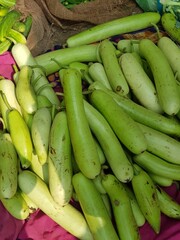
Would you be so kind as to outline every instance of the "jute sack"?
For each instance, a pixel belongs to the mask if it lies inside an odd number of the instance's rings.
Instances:
[[[22,19],[24,19],[31,14],[32,18],[32,23],[31,30],[28,36],[27,40],[27,44],[33,55],[35,56],[42,53],[48,49],[49,47],[51,35],[51,29],[50,24],[44,14],[44,13],[39,5],[33,0],[29,1],[30,0],[17,0],[17,2],[14,8],[20,11],[22,15]]]
[[[137,13],[142,12],[134,0],[96,0],[89,2],[76,5],[71,11],[61,4],[59,0],[17,0],[16,8],[21,11],[24,17],[31,15],[33,19],[33,22],[31,30],[27,40],[27,44],[31,51],[34,56],[35,56],[44,52],[51,48],[55,45],[63,45],[68,37],[86,29],[97,24],[100,24],[107,21],[119,18]]]
[[[114,19],[130,15],[134,13],[142,12],[142,11],[134,0],[93,0],[89,2],[83,3],[77,5],[71,9],[68,9],[61,4],[59,0],[35,0],[41,7],[45,13],[50,22],[57,24],[64,28],[67,27],[71,27],[72,22],[86,22],[94,24],[98,24]]]

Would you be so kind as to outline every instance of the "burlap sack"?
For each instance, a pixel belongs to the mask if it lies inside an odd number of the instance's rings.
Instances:
[[[69,25],[68,22],[88,22],[94,24],[99,24],[113,19],[118,18],[142,11],[138,6],[134,0],[95,0],[88,2],[79,4],[70,10],[65,7],[61,4],[59,0],[35,0],[42,8],[46,14],[47,18],[52,22],[54,21],[55,24],[60,24],[62,28],[63,27],[70,27],[70,23]]]
[[[33,0],[17,0],[17,5],[16,3],[15,9],[19,10],[20,11],[22,15],[22,19],[28,17],[26,16],[31,15],[33,19],[30,33],[29,33],[27,41],[27,44],[29,48],[32,52],[34,56],[43,53],[47,48],[48,50],[51,37],[51,29],[50,24],[44,14],[44,13],[39,5]]]
[[[51,48],[55,45],[63,45],[68,37],[74,34],[84,30],[94,25],[102,23],[107,21],[137,13],[142,12],[134,0],[96,0],[89,2],[80,4],[76,6],[70,10],[65,7],[61,4],[59,0],[17,0],[16,8],[21,11],[24,17],[30,14],[33,18],[33,22],[32,26],[27,42],[28,46],[32,52],[33,55],[35,56],[44,52]]]

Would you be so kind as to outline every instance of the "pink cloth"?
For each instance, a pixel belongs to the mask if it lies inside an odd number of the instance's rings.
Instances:
[[[41,211],[38,211],[32,214],[29,219],[25,221],[21,221],[14,218],[10,215],[0,203],[0,240],[76,240],[76,238],[70,234],[58,225]],[[157,236],[147,222],[140,229],[141,240],[180,240],[180,220],[171,219],[166,216],[162,214],[161,223],[161,231]],[[11,79],[12,77],[14,60],[9,52],[5,52],[7,53],[0,55],[0,76]],[[164,188],[180,205],[180,192],[175,183],[170,187]]]
[[[13,64],[15,63],[13,58],[10,53],[11,52],[7,52],[1,55],[0,56],[0,76],[4,76],[2,77],[12,79],[13,68]]]
[[[30,217],[28,221],[26,221],[18,236],[18,240],[31,240],[29,239],[36,240],[76,240],[76,238],[70,234],[65,230],[62,228],[48,217],[41,211],[38,211],[33,214]]]
[[[9,214],[1,203],[0,201],[0,239],[3,240],[16,240],[23,227],[24,223],[24,221],[19,220],[15,219]]]

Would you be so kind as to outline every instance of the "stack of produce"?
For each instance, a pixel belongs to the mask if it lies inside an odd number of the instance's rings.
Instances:
[[[22,13],[17,10],[16,10],[12,8],[16,5],[16,1],[14,0],[9,1],[1,0],[0,3],[0,54],[2,54],[8,50],[10,50],[12,46],[16,43],[21,43],[25,44],[26,43],[26,39],[28,35],[31,28],[32,20],[31,16],[29,16],[24,19]]]
[[[139,40],[135,39],[121,40],[117,43],[109,39],[116,35],[144,29],[160,22],[162,16],[158,13],[150,12],[130,16],[98,25],[68,38],[67,44],[64,48],[33,57],[26,44],[15,43],[11,51],[16,64],[16,69],[13,80],[0,79],[0,101],[1,119],[3,126],[0,137],[0,168],[1,172],[0,187],[0,196],[2,204],[16,219],[27,219],[33,211],[39,209],[78,239],[108,239],[119,239],[123,240],[140,239],[139,228],[147,221],[157,235],[161,231],[161,213],[176,219],[180,219],[180,206],[162,189],[180,181],[180,145],[179,141],[180,133],[180,71],[180,53],[179,46],[172,39],[157,32],[158,39],[157,44],[147,38]],[[54,87],[48,80],[48,76],[57,72],[62,91],[54,91]],[[78,202],[81,209],[76,209],[71,203],[72,199]]]
[[[180,43],[180,1],[178,0],[136,0],[136,1],[141,8],[145,11],[152,11],[156,12],[156,11],[160,12],[162,16],[161,21],[163,27],[173,40],[174,40]]]

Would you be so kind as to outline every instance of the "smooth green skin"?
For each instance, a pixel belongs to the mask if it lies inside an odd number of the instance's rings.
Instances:
[[[103,64],[99,62],[94,62],[96,63],[93,63],[90,65],[88,70],[90,75],[94,82],[95,81],[101,81],[107,88],[112,90],[111,86],[110,85],[109,81],[104,68]]]
[[[43,108],[47,108],[49,111],[51,115],[51,118],[54,119],[54,117],[59,110],[60,105],[59,107],[54,105],[53,104],[45,95],[38,94],[37,97],[37,109]]]
[[[123,39],[119,41],[118,40],[117,46],[117,50],[118,48],[121,52],[122,53],[127,53],[127,52],[131,53],[133,51],[132,42],[130,39]]]
[[[129,16],[117,19],[101,24],[97,25],[86,30],[69,37],[66,42],[67,42],[68,47],[80,46],[81,45],[92,43],[103,40],[116,35],[130,32],[146,28],[150,26],[152,26],[152,24],[156,24],[160,21],[160,17],[161,17],[159,13],[149,12],[145,12],[147,13],[133,14]]]
[[[100,43],[99,50],[99,54],[102,61],[102,63],[111,87],[116,93],[123,95],[127,95],[129,92],[129,87],[125,78],[123,74],[116,55],[116,49],[112,42],[110,40],[106,39]]]
[[[178,45],[169,37],[164,36],[159,39],[157,44],[158,46],[163,52],[168,60],[170,65],[172,68],[174,73],[177,80],[180,81],[180,67],[179,69],[180,63],[180,49]]]
[[[12,43],[10,40],[7,39],[5,40],[4,41],[0,43],[0,54],[2,54],[9,50],[10,47]]]
[[[8,199],[2,198],[0,199],[2,203],[5,208],[15,219],[24,220],[28,218],[30,214],[29,209],[29,208],[26,202],[22,196],[19,190],[12,196],[12,197]]]
[[[174,121],[174,119],[166,117],[163,115],[159,114],[140,105],[136,103],[130,99],[126,97],[121,96],[117,94],[112,91],[110,91],[106,88],[100,83],[99,82],[95,82],[89,86],[89,90],[99,89],[104,91],[108,94],[113,97],[113,98],[124,111],[128,114],[136,121],[143,124],[153,128],[161,132],[163,132],[169,135],[179,137],[180,135],[180,124],[176,121]]]
[[[29,168],[32,172],[33,172],[38,176],[47,184],[49,183],[49,176],[48,163],[46,163],[42,165],[39,161],[37,154],[34,152],[33,151],[31,164]]]
[[[129,150],[130,151],[135,154],[139,154],[147,149],[147,143],[143,133],[135,121],[117,104],[111,96],[100,90],[95,90],[91,93],[90,98],[90,102],[106,119],[109,123],[112,128],[119,139]]]
[[[1,21],[3,17],[8,13],[9,10],[10,9],[1,5],[0,8],[0,19]]]
[[[28,66],[27,65],[33,68],[33,73],[31,81],[33,87],[36,94],[39,90],[41,87],[41,89],[40,93],[48,98],[52,104],[56,106],[60,106],[60,101],[54,90],[49,84],[49,82],[44,72],[38,65],[35,58],[32,55],[29,49],[26,44],[17,43],[12,47],[11,52],[13,57],[16,62],[16,63],[20,70],[24,65]]]
[[[31,82],[31,80],[33,72],[31,67],[27,66],[23,66],[20,70],[18,77],[18,81],[17,81],[15,90],[17,99],[20,105],[28,114],[32,114],[36,112],[37,108],[37,100],[35,92]],[[26,98],[25,96],[24,94],[26,94]]]
[[[119,182],[117,178],[114,175],[110,174],[106,174],[102,180],[102,184],[108,195],[110,199],[112,207],[114,218],[115,216],[115,221],[120,239],[123,240],[129,240],[133,239],[136,240],[140,239],[140,237],[137,224],[135,219],[133,213],[130,201],[130,199],[125,188],[122,183]]]
[[[177,82],[177,86],[179,93],[179,97],[180,95],[180,82]],[[180,121],[180,109],[179,111],[176,116],[177,116],[177,117]]]
[[[12,11],[7,11],[9,12],[5,15],[0,23],[0,41],[1,41],[5,40],[6,36],[7,36],[8,32],[12,27],[15,22],[20,19],[21,15],[21,13],[19,11],[15,10],[10,10]]]
[[[153,173],[148,172],[150,173],[149,174],[153,181],[160,186],[167,187],[171,186],[173,184],[173,180],[172,179],[160,176]]]
[[[23,33],[24,36],[27,37],[28,37],[29,34],[32,26],[32,23],[33,19],[31,15],[27,16],[24,22],[25,28],[24,32]]]
[[[93,183],[94,183],[98,191],[102,194],[106,194],[106,192],[103,186],[102,187],[102,182],[103,174],[100,173],[98,176],[97,175],[95,179],[93,179]]]
[[[47,76],[58,71],[63,67],[68,65],[76,61],[81,62],[93,62],[97,61],[97,51],[98,47],[97,43],[92,45],[85,45],[77,47],[71,48],[66,48],[53,51],[38,55],[35,58],[36,63],[44,68],[46,76]]]
[[[0,4],[5,7],[11,8],[12,7],[16,4],[16,0],[7,0],[9,1],[5,0],[0,0]]]
[[[16,21],[13,25],[13,27],[12,28],[17,31],[21,33],[23,33],[24,36],[25,26],[24,22],[20,21]]]
[[[146,219],[151,226],[154,231],[158,234],[160,230],[161,217],[160,212],[160,208],[157,196],[156,189],[155,185],[150,177],[147,172],[142,169],[135,164],[134,163],[134,167],[137,169],[135,174],[132,180],[132,188],[140,208]]]
[[[107,121],[101,113],[89,103],[86,101],[84,101],[84,106],[87,119],[91,130],[96,137],[104,153],[108,163],[115,176],[121,181],[124,182],[130,182],[133,176],[133,169],[131,164],[128,159],[120,142],[112,129]]]
[[[134,162],[138,164],[138,165],[142,167],[147,171],[154,174],[167,178],[171,178],[170,179],[179,181],[180,179],[180,165],[169,163],[161,158],[156,156],[151,153],[147,151],[146,151],[142,153],[133,157]]]
[[[16,44],[12,47],[11,52],[15,61],[16,61],[17,66],[20,68],[25,65],[32,66],[38,65],[37,64],[28,47],[29,46],[19,43]]]
[[[72,182],[80,204],[84,215],[86,219],[93,236],[93,239],[98,240],[107,240],[111,239],[115,240],[119,240],[119,238],[116,232],[103,201],[99,192],[96,188],[92,180],[86,177],[80,172],[72,176],[73,177]]]
[[[32,157],[33,146],[31,138],[30,131],[25,121],[22,116],[18,111],[14,109],[15,110],[10,110],[10,112],[8,114],[8,120],[9,130],[12,140],[13,143],[15,147],[21,163],[22,168],[27,168],[31,165],[31,161]]]
[[[22,107],[21,109],[22,115],[29,129],[31,129],[32,122],[33,116],[35,114],[30,114],[26,112]]]
[[[69,130],[68,128],[66,112],[64,111],[59,111],[56,115],[52,123],[49,139],[48,163],[49,175],[49,188],[52,196],[55,201],[62,206],[68,203],[71,199],[73,190],[72,183],[72,165],[71,154],[72,156],[71,147],[71,143]]]
[[[70,66],[68,67],[73,68],[79,71],[82,77],[83,77],[84,73],[87,73],[88,71],[88,65],[84,63],[80,62],[76,62],[78,61],[74,62],[73,62],[68,65]]]
[[[147,151],[148,151],[162,158],[171,163],[178,164],[180,165],[180,142],[174,138],[169,136],[169,135],[162,133],[154,129],[149,127],[142,124],[138,124],[145,136],[147,143]]]
[[[94,139],[95,143],[99,157],[99,160],[102,166],[103,163],[104,165],[106,161],[106,159],[105,155],[102,149],[100,144],[99,143],[95,137]]]
[[[7,100],[11,107],[16,109],[21,113],[22,113],[21,108],[17,100],[17,98],[15,92],[15,86],[14,82],[6,79],[2,79],[1,81],[0,79],[0,91],[2,91],[5,95]],[[1,95],[0,98],[0,110],[4,123],[6,129],[9,129],[7,116],[9,111],[8,107],[4,101],[4,100]]]
[[[153,76],[157,93],[159,100],[159,102],[164,112],[169,115],[175,115],[180,109],[180,99],[178,90],[176,84],[176,80],[174,76],[173,71],[167,59],[159,47],[149,39],[142,39],[139,44],[140,54],[142,57],[146,59],[151,69]]]
[[[31,201],[31,199],[23,192],[19,190],[20,192],[20,193],[27,204],[29,209],[30,214],[35,212],[39,209],[38,208],[34,203],[35,202]]]
[[[39,209],[40,209],[48,216],[71,234],[81,240],[93,240],[93,238],[88,226],[84,218],[84,217],[79,210],[78,210],[70,204],[65,205],[67,206],[62,207],[56,204],[51,195],[48,187],[42,179],[40,178],[34,173],[28,170],[23,170],[18,176],[18,183],[21,190],[23,192],[34,202]]]
[[[139,40],[133,39],[122,39],[118,41],[117,45],[117,49],[120,50],[121,54],[126,53],[135,53],[139,54]]]
[[[108,213],[111,219],[112,219],[112,209],[110,200],[107,194],[101,194],[101,197],[106,207]]]
[[[167,12],[169,13],[164,13],[161,18],[161,23],[163,27],[168,34],[172,39],[178,43],[180,43],[180,29],[176,27],[176,20],[175,16],[171,13]]]
[[[124,186],[129,197],[133,213],[135,219],[138,227],[140,227],[144,225],[146,220],[138,204],[137,200],[131,187],[127,185],[124,185]]]
[[[158,198],[160,205],[161,212],[167,216],[171,218],[180,219],[180,204],[173,199],[169,194],[162,189],[162,188],[159,187],[156,189]]]
[[[37,107],[39,108],[46,107],[50,109],[51,109],[52,105],[52,104],[46,96],[42,95],[38,95],[37,98]]]
[[[59,106],[60,108],[60,101],[52,86],[49,82],[47,77],[45,75],[43,71],[40,67],[36,67],[34,68],[33,69],[33,73],[31,82],[33,87],[36,94],[37,95],[42,95],[46,97],[51,103],[53,105],[58,108]]]
[[[163,112],[158,100],[157,93],[156,89],[153,82],[152,81],[146,73],[143,67],[131,53],[125,53],[120,57],[119,62],[121,66],[122,70],[122,71],[131,89],[133,94],[134,94],[141,105],[156,112],[161,113]]]
[[[63,75],[62,83],[64,92],[64,99],[66,110],[69,129],[75,160],[78,165],[80,170],[89,178],[94,178],[100,173],[101,167],[98,154],[94,140],[85,114],[84,106],[83,102],[82,85],[81,77],[78,71],[74,69],[65,69]]]
[[[44,107],[43,108],[36,109],[38,110],[34,113],[32,120],[31,129],[31,136],[34,148],[39,160],[39,161],[42,165],[46,163],[47,161],[48,156],[49,138],[52,120],[51,118],[51,114],[48,108]]]
[[[15,148],[13,144],[10,136],[9,133],[0,133],[0,183],[0,195],[4,198],[10,198],[16,193],[17,189],[17,183],[18,167],[18,163],[17,154]]]
[[[82,80],[83,80],[89,84],[93,82],[93,81],[89,75],[88,72],[88,68],[89,68],[87,63],[79,62],[76,61],[71,63],[67,66],[70,68],[72,68],[78,70],[81,76]],[[61,79],[61,76],[60,77]]]
[[[7,39],[10,39],[14,44],[19,43],[26,44],[27,40],[25,36],[20,32],[14,29],[10,29],[7,34]]]

